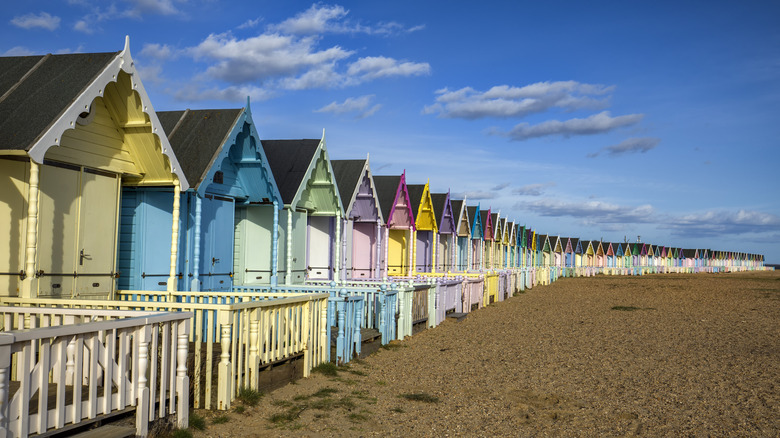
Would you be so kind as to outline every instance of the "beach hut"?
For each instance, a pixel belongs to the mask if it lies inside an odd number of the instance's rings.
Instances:
[[[176,271],[181,279],[177,289],[184,291],[230,291],[234,284],[270,284],[272,275],[271,259],[278,249],[273,217],[281,206],[281,198],[259,143],[259,138],[248,106],[240,109],[194,110],[158,112],[158,116],[191,187],[180,194],[179,258]],[[172,218],[173,193],[171,189],[140,187],[124,187],[122,197],[118,261],[122,274],[118,280],[120,290],[166,291],[167,277],[165,262],[171,231],[166,225]]]
[[[484,231],[482,223],[482,212],[479,204],[476,206],[467,206],[468,216],[471,220],[471,229],[470,233],[471,241],[471,264],[470,268],[476,270],[482,270],[484,267],[483,251],[484,243],[483,236]]]
[[[517,235],[519,227],[515,222],[511,221],[508,224],[508,228],[507,239],[505,243],[507,247],[507,254],[505,266],[507,268],[517,268],[517,250],[519,246],[517,244]]]
[[[412,264],[413,268],[412,276],[418,272],[435,272],[434,261],[436,257],[436,252],[438,232],[438,226],[430,195],[429,183],[422,185],[407,185],[412,209],[415,213],[415,227],[412,252],[413,258]]]
[[[302,284],[306,279],[319,280],[335,279],[339,277],[340,246],[335,243],[341,241],[341,218],[345,214],[329,159],[323,131],[322,139],[276,140],[262,140],[261,143],[284,203],[284,209],[280,215],[280,241],[285,243],[279,249],[280,271],[284,284]]]
[[[405,172],[399,176],[373,176],[382,216],[385,221],[384,235],[385,247],[385,270],[387,276],[405,276],[410,275],[411,253],[412,247],[411,243],[415,226],[414,215],[406,183]]]
[[[333,169],[342,203],[345,207],[345,215],[343,220],[342,247],[342,279],[380,279],[384,276],[382,258],[382,226],[384,222],[380,208],[378,197],[367,157],[366,159],[350,160],[332,160],[331,164]]]
[[[456,270],[460,272],[464,272],[468,270],[470,265],[471,229],[469,217],[465,199],[463,200],[451,200],[452,210],[456,217],[457,237],[457,248],[455,252],[456,256]]]
[[[137,73],[126,38],[124,50],[118,52],[12,57],[0,57],[0,198],[0,294],[28,298],[45,297],[68,298],[112,298],[118,274],[116,262],[121,191],[125,187],[168,187],[177,194],[189,186]],[[175,288],[179,211],[171,199],[174,218],[165,224],[170,230],[164,264],[168,286]]]
[[[480,210],[480,217],[483,228],[483,234],[482,257],[481,255],[483,261],[482,266],[483,269],[492,269],[493,265],[493,252],[492,252],[495,235],[495,228],[493,220],[494,216],[490,209],[486,210]]]
[[[436,271],[441,272],[450,272],[458,269],[455,264],[456,257],[457,235],[456,224],[456,219],[450,197],[450,191],[446,193],[439,193],[431,194],[431,199],[433,206],[435,216],[437,219],[439,233],[436,266]]]
[[[553,248],[551,244],[551,240],[549,235],[539,235],[539,240],[541,251],[542,267],[548,268],[554,266],[554,259]]]
[[[564,254],[565,248],[560,237],[561,236],[553,236],[551,240],[551,249],[553,253],[553,264],[561,273],[564,263],[565,256]],[[566,238],[562,239],[566,241]]]

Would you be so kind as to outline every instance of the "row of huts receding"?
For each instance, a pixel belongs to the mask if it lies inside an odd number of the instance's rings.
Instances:
[[[181,336],[189,336],[197,359],[208,365],[204,376],[194,367],[194,405],[212,406],[211,377],[218,374],[217,407],[227,409],[239,386],[257,387],[259,370],[299,354],[307,358],[304,373],[329,357],[345,362],[359,352],[367,330],[374,330],[383,343],[412,334],[412,325],[434,327],[449,313],[464,313],[528,287],[551,282],[560,276],[744,270],[763,268],[763,255],[672,247],[642,243],[592,241],[541,234],[518,221],[444,192],[432,193],[430,183],[410,184],[405,171],[399,175],[373,175],[369,159],[330,160],[324,133],[315,139],[262,140],[248,101],[243,108],[202,110],[155,111],[136,70],[127,42],[121,52],[13,57],[0,57],[0,306],[16,306],[192,312],[192,329],[172,341],[179,360],[165,359],[181,383],[188,345]],[[8,415],[8,391],[0,391],[0,425],[23,435],[32,427],[23,409]],[[22,361],[0,359],[0,387],[9,388],[8,376],[24,373],[18,366],[34,360],[29,355]],[[2,318],[4,332],[25,323],[31,329],[31,315]],[[132,356],[145,349],[147,334],[121,338],[143,343],[126,351]],[[0,337],[14,355],[32,346]],[[14,408],[26,405],[18,399],[36,392],[29,387],[12,395]],[[89,363],[118,379],[105,361]],[[49,427],[43,417],[35,417],[39,434]],[[89,352],[70,347],[66,353],[77,358]],[[115,368],[129,372],[119,359]],[[201,359],[201,344],[208,345]],[[175,394],[169,387],[160,394]],[[110,400],[101,404],[109,412]]]

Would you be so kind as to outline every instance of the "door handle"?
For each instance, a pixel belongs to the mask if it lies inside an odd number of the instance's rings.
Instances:
[[[217,258],[212,257],[212,265],[213,265],[220,261],[220,260],[221,259]]]
[[[85,258],[88,260],[91,260],[90,255],[86,254],[85,255],[84,249],[81,249],[79,254],[80,260],[79,264],[82,265]]]

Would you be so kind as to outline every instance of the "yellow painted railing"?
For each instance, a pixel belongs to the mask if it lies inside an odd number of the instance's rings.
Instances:
[[[314,366],[327,361],[329,344],[327,337],[327,293],[316,294],[308,293],[293,294],[283,293],[251,294],[228,292],[187,292],[117,291],[117,301],[1,298],[2,304],[23,306],[182,312],[192,312],[189,341],[194,343],[193,390],[193,407],[228,409],[239,388],[244,387],[257,389],[259,385],[258,374],[261,366],[303,355],[305,377]],[[213,395],[215,373],[217,393]],[[219,354],[215,355],[215,346]]]

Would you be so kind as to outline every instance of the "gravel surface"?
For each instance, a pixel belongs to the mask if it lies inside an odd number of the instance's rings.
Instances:
[[[461,322],[451,321],[380,350],[377,354],[336,370],[335,377],[318,373],[264,396],[256,407],[246,407],[242,413],[231,412],[217,424],[221,412],[197,411],[206,419],[207,429],[195,432],[195,437],[314,436],[703,436],[780,436],[780,272],[759,273],[650,275],[641,277],[597,277],[559,280],[549,286],[541,286],[473,313]]]

